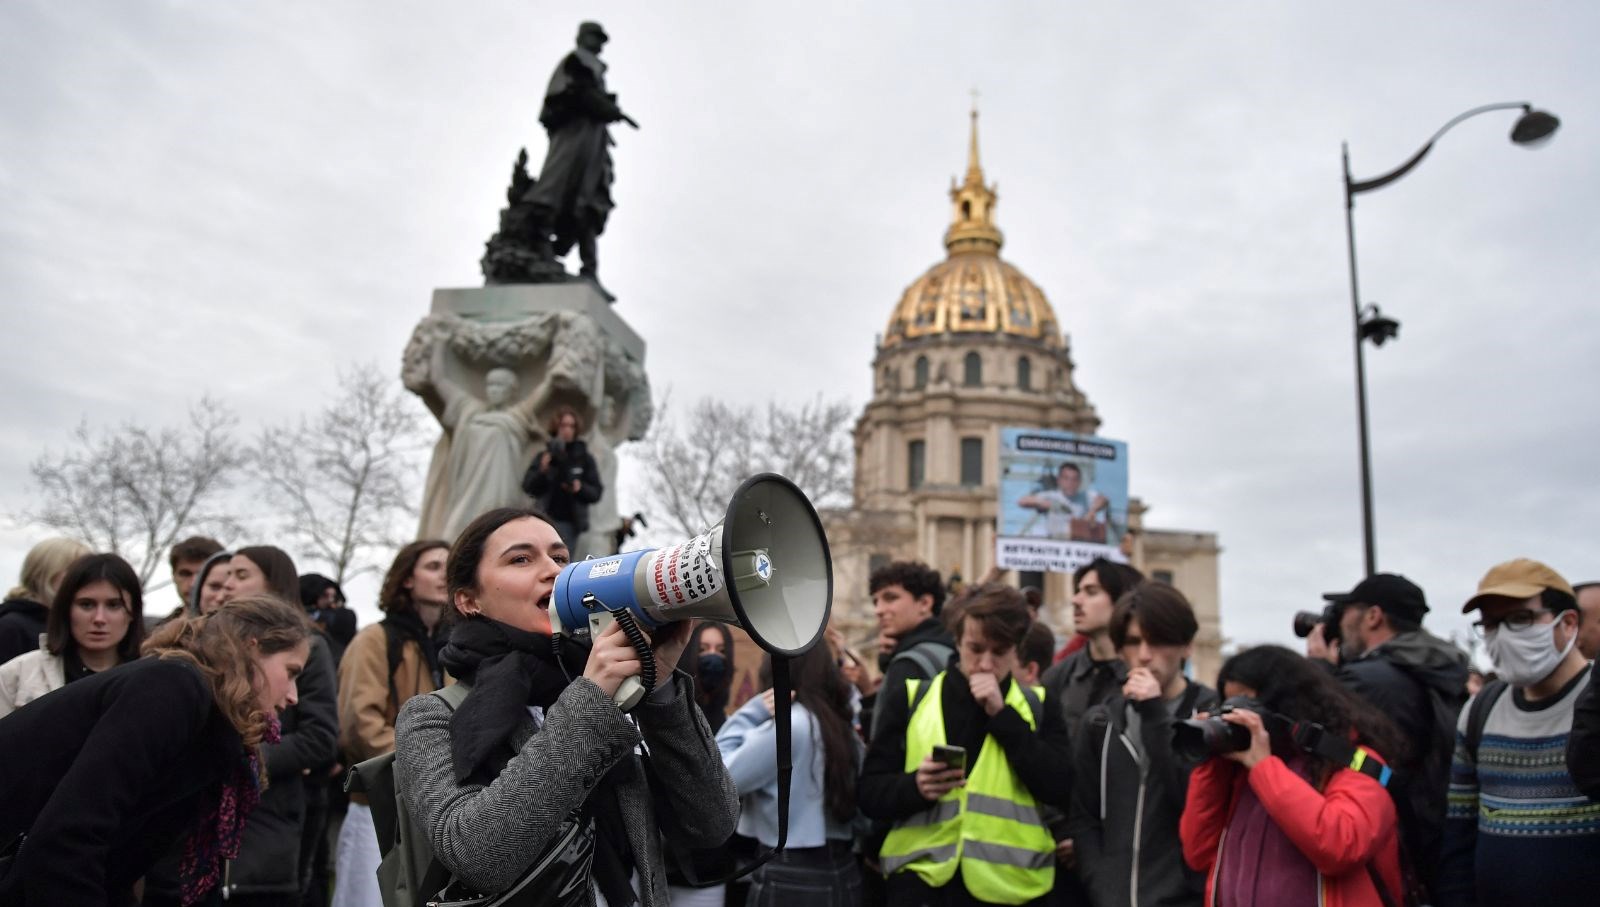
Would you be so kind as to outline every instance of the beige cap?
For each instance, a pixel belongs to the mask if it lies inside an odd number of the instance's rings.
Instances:
[[[1555,589],[1573,595],[1572,587],[1563,577],[1547,565],[1531,559],[1519,558],[1496,565],[1487,572],[1479,583],[1477,593],[1462,607],[1462,613],[1469,613],[1478,608],[1486,598],[1526,599],[1539,594],[1546,588]]]

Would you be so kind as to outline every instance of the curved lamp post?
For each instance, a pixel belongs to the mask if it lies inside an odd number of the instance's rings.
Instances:
[[[1516,102],[1486,105],[1469,110],[1449,120],[1409,159],[1392,171],[1371,179],[1356,181],[1351,176],[1347,143],[1342,144],[1348,251],[1353,319],[1362,502],[1365,575],[1376,573],[1368,420],[1365,383],[1363,342],[1370,340],[1376,347],[1398,336],[1399,322],[1383,315],[1375,304],[1363,308],[1360,301],[1353,227],[1353,210],[1355,195],[1378,189],[1406,175],[1430,152],[1440,136],[1457,124],[1475,115],[1506,109],[1523,110],[1509,137],[1513,143],[1530,147],[1540,145],[1554,134],[1560,123],[1558,118],[1546,112],[1533,109],[1529,103]]]

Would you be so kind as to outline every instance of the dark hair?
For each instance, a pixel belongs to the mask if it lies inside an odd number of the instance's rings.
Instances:
[[[895,561],[873,571],[869,578],[869,594],[873,594],[891,585],[899,585],[914,598],[931,594],[933,603],[932,614],[938,617],[944,604],[946,591],[937,572],[924,563],[915,561]]]
[[[1057,477],[1063,471],[1069,469],[1075,472],[1081,478],[1083,473],[1081,467],[1075,463],[1070,461],[1065,461],[1059,465],[1056,471]]]
[[[1115,602],[1145,579],[1142,573],[1131,566],[1114,562],[1102,557],[1097,557],[1090,562],[1078,568],[1073,575],[1073,589],[1077,588],[1086,574],[1092,571],[1096,574],[1099,584]]]
[[[1042,621],[1034,621],[1024,636],[1020,649],[1020,659],[1023,664],[1036,664],[1040,675],[1051,666],[1055,650],[1055,637],[1049,626]]]
[[[550,524],[550,519],[540,510],[530,507],[504,507],[487,511],[476,518],[461,531],[452,545],[446,568],[447,591],[450,597],[450,606],[444,609],[443,619],[447,624],[455,620],[458,614],[454,599],[458,592],[478,592],[478,572],[489,537],[502,526],[517,520],[531,518]]]
[[[206,560],[197,572],[195,579],[191,587],[189,596],[181,611],[191,614],[200,614],[200,603],[209,575],[218,567],[231,561],[232,553],[224,550],[215,553]]]
[[[449,543],[439,539],[424,539],[411,542],[400,549],[394,559],[381,584],[378,600],[380,610],[393,614],[416,613],[416,607],[412,590],[405,588],[405,581],[412,577],[417,565],[426,553],[439,549],[449,550]]]
[[[1562,590],[1546,587],[1540,590],[1540,600],[1543,608],[1552,612],[1558,616],[1566,610],[1578,610],[1576,597]]]
[[[735,666],[735,641],[728,625],[715,621],[701,621],[693,627],[688,644],[681,655],[677,666],[694,680],[695,699],[714,731],[720,729],[722,714],[726,709],[732,694]],[[717,691],[707,690],[701,682],[699,671],[699,643],[702,635],[709,630],[717,633],[722,637],[727,668],[726,683]]]
[[[1021,589],[1024,596],[1025,602],[1030,609],[1036,614],[1042,608],[1043,600],[1042,590],[1035,586],[1026,586]]]
[[[977,588],[963,613],[963,635],[966,622],[976,621],[980,626],[986,638],[996,645],[1014,648],[1022,643],[1033,620],[1022,593],[1017,588],[997,583],[990,583]]]
[[[1110,639],[1119,650],[1124,646],[1130,621],[1138,620],[1142,638],[1151,645],[1170,646],[1185,646],[1191,643],[1198,631],[1198,624],[1192,606],[1179,590],[1167,583],[1156,580],[1144,580],[1118,599],[1109,626]]]
[[[1585,591],[1590,588],[1600,587],[1600,581],[1592,581],[1588,582],[1584,582],[1573,585],[1573,589],[1574,597],[1581,594]]]
[[[203,562],[224,548],[219,542],[209,537],[196,535],[185,539],[172,546],[169,555],[169,565],[174,571],[180,562]]]
[[[821,745],[824,803],[828,813],[841,822],[851,822],[857,811],[856,782],[858,771],[856,739],[852,726],[850,686],[844,679],[827,645],[815,645],[805,653],[789,660],[790,679],[796,702],[805,707],[815,721]],[[758,677],[764,687],[770,688],[772,683],[772,655],[767,654]]]
[[[343,602],[344,598],[341,586],[334,580],[321,574],[314,573],[299,575],[299,594],[300,602],[308,611],[316,607],[325,591],[331,588],[335,591],[339,599]]]
[[[233,552],[233,558],[245,557],[261,570],[267,582],[267,591],[279,597],[286,603],[293,605],[300,600],[298,573],[292,558],[283,550],[273,546],[262,545],[239,548]]]
[[[1349,692],[1328,672],[1292,650],[1277,645],[1261,645],[1242,651],[1226,661],[1218,674],[1218,690],[1233,682],[1251,688],[1265,707],[1290,719],[1317,722],[1337,739],[1354,741],[1371,748],[1391,764],[1406,759],[1408,748],[1400,732],[1382,712]],[[1319,783],[1340,767],[1312,754],[1305,755]],[[1273,749],[1281,756],[1289,754],[1294,745],[1274,734]]]
[[[78,645],[71,633],[71,610],[78,593],[86,586],[99,581],[108,582],[126,597],[131,619],[126,633],[117,646],[119,663],[137,659],[144,636],[142,591],[138,575],[128,562],[116,554],[102,553],[83,556],[70,564],[57,589],[47,614],[45,649],[54,656],[77,651]]]

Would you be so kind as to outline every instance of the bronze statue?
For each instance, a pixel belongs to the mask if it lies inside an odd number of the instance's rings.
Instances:
[[[549,147],[537,181],[526,174],[526,149],[519,153],[498,232],[488,243],[482,266],[487,284],[552,282],[572,279],[556,260],[577,246],[582,264],[579,276],[599,287],[596,242],[613,205],[609,188],[613,177],[608,124],[621,121],[637,129],[639,125],[619,109],[614,94],[607,93],[604,78],[606,65],[598,55],[609,37],[597,22],[580,23],[575,47],[556,67],[544,97],[540,117],[549,137]]]

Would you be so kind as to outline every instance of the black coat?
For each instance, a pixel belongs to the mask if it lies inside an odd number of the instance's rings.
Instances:
[[[41,603],[27,599],[18,598],[7,600],[0,604],[0,665],[24,653],[38,649],[41,635],[45,632],[48,608]]]
[[[13,867],[0,881],[0,905],[131,905],[133,885],[160,856],[183,840],[202,816],[215,808],[222,782],[236,771],[245,754],[238,733],[215,707],[210,684],[196,668],[176,660],[141,659],[78,681],[22,707],[0,722],[0,842],[27,834]]]
[[[548,468],[541,471],[538,458],[531,464],[523,479],[522,489],[537,501],[539,506],[551,519],[573,523],[580,534],[589,530],[588,506],[599,501],[604,490],[596,462],[582,441],[569,442],[566,463],[559,462],[553,458]],[[569,480],[566,469],[581,469],[580,490],[575,494],[565,490]]]
[[[1406,857],[1422,882],[1433,889],[1441,851],[1451,764],[1455,746],[1457,717],[1466,699],[1467,657],[1452,644],[1421,630],[1399,635],[1338,668],[1335,675],[1351,691],[1392,720],[1410,746],[1409,753],[1385,755],[1397,772],[1388,789],[1395,799]]]
[[[1203,900],[1204,876],[1185,867],[1177,827],[1185,805],[1188,777],[1195,764],[1179,759],[1172,749],[1173,722],[1191,717],[1197,711],[1216,712],[1219,699],[1212,689],[1190,681],[1176,705],[1176,715],[1158,698],[1137,703],[1138,741],[1131,739],[1126,700],[1118,689],[1107,703],[1089,708],[1075,734],[1075,783],[1069,829],[1076,846],[1078,872],[1096,907],[1120,907],[1125,904],[1199,907]],[[1144,769],[1134,754],[1135,746],[1143,751]],[[1131,891],[1136,879],[1138,892]]]
[[[1578,789],[1592,800],[1600,801],[1600,658],[1594,662],[1589,684],[1575,704],[1566,757],[1569,773]]]
[[[245,828],[239,858],[229,862],[223,883],[227,896],[278,894],[297,895],[304,886],[300,864],[301,844],[307,812],[307,781],[325,786],[327,770],[336,759],[338,726],[336,699],[336,675],[326,642],[319,633],[313,633],[310,656],[297,682],[298,704],[282,712],[282,741],[261,747],[270,785]]]

